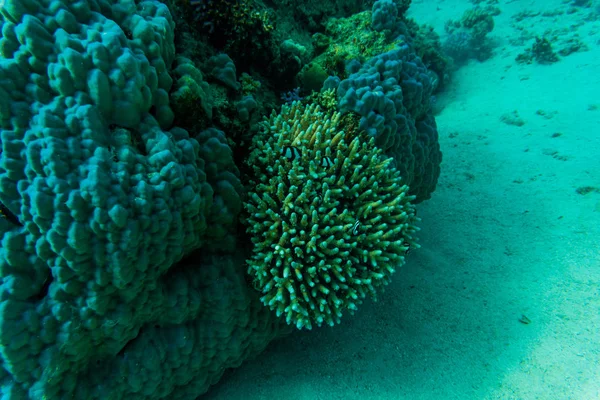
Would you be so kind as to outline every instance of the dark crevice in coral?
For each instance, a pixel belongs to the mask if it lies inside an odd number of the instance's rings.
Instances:
[[[153,105],[152,105],[149,110],[149,114],[156,118],[157,113],[156,112],[156,107]]]
[[[16,215],[9,210],[4,204],[0,203],[0,217],[7,219],[10,222],[15,225],[22,227],[23,225],[19,220]]]
[[[117,354],[117,357],[123,357],[124,355],[133,344],[135,341],[140,335],[142,331],[142,328],[140,328],[137,333],[135,337],[131,338],[121,349]]]
[[[148,154],[142,136],[140,132],[136,130],[130,130],[132,145],[138,150],[141,155],[147,156]]]
[[[33,296],[32,300],[40,301],[44,299],[48,294],[49,288],[51,284],[53,281],[53,276],[49,274],[43,284],[38,293],[34,296]]]

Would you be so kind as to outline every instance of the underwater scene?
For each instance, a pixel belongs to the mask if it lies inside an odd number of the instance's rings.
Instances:
[[[0,0],[0,400],[496,400],[600,400],[600,0]]]

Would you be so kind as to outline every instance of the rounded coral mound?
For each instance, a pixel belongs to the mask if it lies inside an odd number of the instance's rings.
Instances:
[[[367,294],[374,296],[377,288],[388,283],[394,270],[403,264],[405,255],[411,247],[417,247],[414,236],[417,217],[408,190],[397,170],[389,166],[390,162],[375,145],[374,140],[364,135],[357,135],[353,118],[346,118],[337,113],[326,113],[314,104],[306,107],[297,102],[284,107],[279,115],[272,114],[256,137],[248,161],[256,177],[255,188],[246,201],[248,232],[252,237],[254,248],[248,269],[256,289],[262,292],[261,301],[278,315],[285,315],[287,323],[302,328],[339,323],[343,309],[355,310]]]

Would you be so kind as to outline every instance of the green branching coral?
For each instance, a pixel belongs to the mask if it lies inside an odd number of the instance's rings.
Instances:
[[[352,312],[367,294],[374,296],[377,288],[388,283],[393,272],[404,263],[405,254],[417,245],[414,237],[416,217],[407,186],[402,184],[399,172],[388,165],[391,160],[384,157],[372,139],[347,134],[340,114],[324,112],[315,104],[305,106],[297,102],[283,108],[279,115],[273,114],[264,122],[262,132],[255,137],[248,161],[256,177],[255,188],[246,201],[248,231],[255,246],[247,267],[256,289],[262,292],[261,301],[278,315],[285,315],[287,323],[310,329],[314,325],[339,323],[343,310],[348,309]]]

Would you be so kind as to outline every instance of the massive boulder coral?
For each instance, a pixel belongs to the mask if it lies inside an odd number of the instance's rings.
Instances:
[[[392,162],[374,145],[374,139],[355,134],[350,120],[342,118],[339,112],[323,112],[316,103],[306,107],[295,101],[290,107],[284,105],[280,115],[273,114],[265,123],[262,133],[256,136],[248,162],[258,180],[246,203],[248,214],[248,231],[251,235],[254,247],[248,270],[255,286],[262,294],[261,301],[279,316],[284,315],[287,323],[302,328],[339,323],[344,310],[355,310],[367,295],[375,296],[376,289],[388,283],[393,272],[404,263],[404,254],[415,245],[415,207],[409,202],[415,198],[408,195],[408,186],[404,185],[398,171],[388,166]]]
[[[444,51],[458,64],[463,64],[469,59],[474,58],[481,62],[491,57],[493,49],[493,44],[488,35],[494,29],[494,21],[493,16],[499,14],[500,10],[494,6],[484,7],[476,7],[466,10],[460,20],[449,20],[445,25],[445,29],[447,36],[444,45]]]
[[[173,81],[170,71],[175,57],[173,41],[174,24],[166,5],[154,0],[83,0],[79,1],[7,0],[0,9],[2,37],[0,41],[0,204],[4,218],[0,218],[0,393],[3,398],[26,399],[195,398],[220,376],[225,368],[238,365],[246,356],[262,349],[278,332],[269,315],[252,309],[253,297],[247,293],[238,262],[222,261],[196,255],[202,245],[219,243],[231,251],[241,199],[239,175],[223,132],[209,129],[192,138],[186,130],[171,126],[173,119],[169,96]],[[175,269],[178,261],[192,255],[197,259]]]
[[[372,19],[371,24],[376,31],[391,30],[395,28],[396,20],[398,16],[398,8],[395,3],[391,0],[378,0],[373,4],[372,11]]]
[[[439,175],[442,155],[440,150],[436,123],[431,108],[431,98],[434,86],[431,77],[422,61],[407,43],[394,49],[371,58],[363,64],[357,62],[349,63],[348,67],[351,73],[347,79],[330,78],[325,82],[324,89],[336,89],[340,112],[354,112],[360,115],[360,127],[375,139],[375,143],[393,160],[393,164],[400,172],[405,182],[410,188],[410,194],[416,196],[415,202],[420,202],[429,198],[435,189]]]

